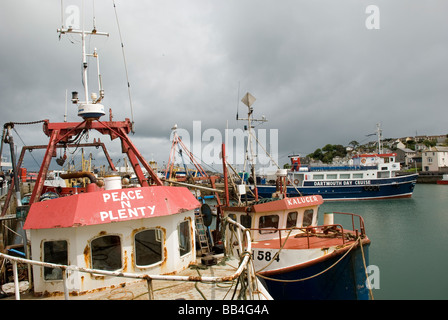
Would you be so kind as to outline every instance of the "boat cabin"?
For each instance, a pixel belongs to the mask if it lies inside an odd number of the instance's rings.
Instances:
[[[256,202],[252,206],[232,207],[224,207],[224,214],[228,216],[232,219],[238,222],[245,227],[251,229],[251,234],[253,242],[272,239],[278,236],[278,230],[287,230],[293,228],[303,228],[317,225],[318,219],[318,208],[324,202],[320,195],[309,196],[279,199],[266,199]],[[304,231],[296,230],[292,233],[299,233]]]
[[[303,166],[296,170],[291,170],[288,174],[290,184],[300,187],[308,185],[305,183],[311,181],[313,186],[337,186],[352,185],[354,180],[378,179],[391,178],[396,176],[396,172],[400,170],[400,164],[395,161],[396,153],[390,154],[364,154],[355,156],[352,161],[352,165],[330,166]]]
[[[200,204],[186,187],[150,186],[148,187],[109,189],[91,188],[87,192],[34,203],[30,209],[24,227],[29,232],[31,245],[31,256],[41,261],[65,265],[75,265],[82,268],[113,271],[119,273],[162,274],[174,274],[186,268],[196,260],[194,233],[194,210],[199,208]],[[80,294],[118,285],[130,279],[70,271],[67,275],[70,294]],[[62,270],[38,266],[33,266],[34,293],[52,293],[63,292]]]
[[[398,162],[395,161],[397,154],[395,153],[389,153],[385,154],[361,154],[353,157],[353,165],[358,166],[378,166],[378,169],[385,170],[399,170],[400,166]]]

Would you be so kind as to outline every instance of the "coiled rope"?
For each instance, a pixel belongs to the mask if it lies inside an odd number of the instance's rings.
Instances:
[[[234,299],[239,285],[241,286],[239,293],[237,297],[238,300],[244,300],[247,292],[249,291],[249,295],[257,294],[260,300],[263,294],[262,294],[258,286],[258,282],[254,280],[254,293],[249,288],[249,282],[247,277],[250,277],[250,273],[256,276],[257,274],[253,261],[252,255],[249,251],[244,251],[239,255],[240,263],[247,255],[249,259],[248,268],[251,268],[251,272],[247,269],[246,272],[242,272],[238,278],[233,291],[232,300]],[[230,240],[226,242],[224,232],[222,235],[222,239],[225,244],[225,255],[224,259],[228,259],[225,256],[232,255],[233,249],[233,244],[234,235],[237,239],[234,228],[227,229],[231,232]],[[224,231],[228,226],[228,221],[223,219],[221,223]],[[232,284],[229,289],[224,298],[225,298],[232,288],[234,283],[232,280]]]

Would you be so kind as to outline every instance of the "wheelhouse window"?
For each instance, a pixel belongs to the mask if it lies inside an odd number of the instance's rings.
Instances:
[[[134,240],[135,246],[135,261],[136,265],[141,267],[151,265],[162,261],[163,257],[163,233],[161,229],[150,229],[148,230],[144,230],[135,234]]]
[[[313,209],[307,209],[306,211],[305,209],[303,216],[302,227],[306,227],[311,226],[313,221],[314,211]]]
[[[246,228],[251,228],[252,221],[252,217],[249,215],[241,215],[240,218],[241,225],[242,225]]]
[[[57,241],[47,241],[43,243],[43,261],[49,263],[68,265],[68,246],[67,241],[63,240],[59,240]],[[58,268],[54,268],[44,267],[44,280],[62,280],[62,270]]]
[[[259,228],[262,229],[268,229],[266,230],[259,230],[259,234],[273,233],[277,231],[272,229],[278,229],[279,217],[278,215],[267,215],[265,216],[261,216],[259,219]]]
[[[296,227],[297,223],[298,212],[296,211],[292,212],[289,212],[287,217],[286,228],[289,228]]]
[[[93,269],[106,270],[110,271],[117,270],[122,268],[122,257],[121,240],[119,236],[113,235],[107,235],[95,239],[91,241],[91,251],[92,267]]]
[[[190,224],[188,220],[181,222],[178,226],[179,245],[180,255],[181,256],[185,255],[191,251],[191,243],[190,228]]]
[[[390,172],[388,171],[384,171],[386,172],[377,172],[377,177],[380,178],[389,178],[390,176]]]

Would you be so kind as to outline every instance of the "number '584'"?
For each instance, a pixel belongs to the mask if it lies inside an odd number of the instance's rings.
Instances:
[[[270,261],[273,259],[278,262],[279,262],[279,255],[276,255],[275,252],[259,250],[260,251],[254,252],[252,254],[252,258],[261,261]]]

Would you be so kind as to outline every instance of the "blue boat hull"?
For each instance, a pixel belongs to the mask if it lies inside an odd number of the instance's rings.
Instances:
[[[340,261],[336,263],[343,255],[344,253],[306,267],[285,273],[281,273],[274,275],[267,276],[276,280],[261,279],[268,291],[275,300],[370,300],[369,289],[366,282],[366,273],[363,258],[363,256],[368,267],[368,249],[369,245],[363,245],[362,251],[359,246],[351,251]],[[310,277],[319,273],[327,269],[329,270],[317,276],[307,280],[301,281],[282,282],[281,280],[295,280]]]
[[[338,181],[331,181],[317,182],[322,185],[315,186],[316,182],[305,182],[305,186],[295,188],[291,185],[287,187],[287,193],[289,197],[294,197],[299,195],[298,190],[303,196],[320,194],[326,200],[362,200],[407,197],[411,197],[416,183],[417,175],[409,175],[386,179],[367,180],[365,184],[356,184],[344,185],[344,182]],[[276,186],[270,185],[258,185],[257,188],[259,196],[263,198],[270,198],[276,189]]]

